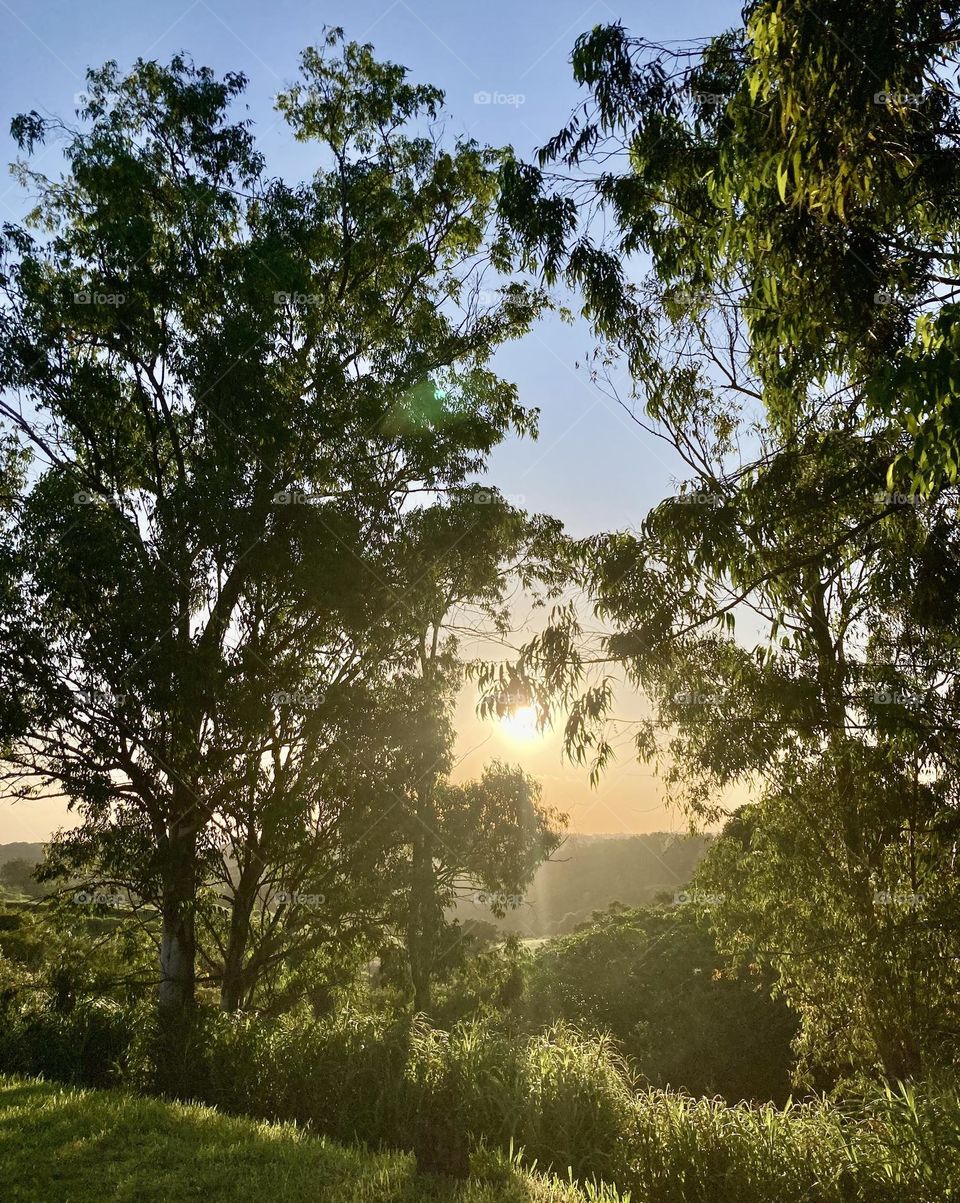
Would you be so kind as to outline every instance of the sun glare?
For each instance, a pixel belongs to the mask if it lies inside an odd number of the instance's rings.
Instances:
[[[514,739],[528,741],[539,738],[542,734],[538,726],[536,709],[531,705],[521,705],[505,713],[500,720],[503,730]]]

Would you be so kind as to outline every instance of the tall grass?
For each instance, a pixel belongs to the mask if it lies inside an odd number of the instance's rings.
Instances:
[[[84,1000],[67,1014],[41,1006],[32,1000],[30,1004],[17,1011],[7,1008],[0,1015],[0,1070],[46,1076],[72,1084],[105,1087],[118,1084],[124,1076],[131,1039],[131,1017],[118,1004],[104,1000]]]
[[[514,1153],[522,1164],[588,1184],[607,1182],[645,1203],[960,1203],[960,1100],[953,1084],[889,1088],[844,1107],[825,1100],[791,1101],[783,1107],[727,1103],[656,1090],[639,1090],[610,1044],[561,1023],[533,1037],[510,1038],[502,1030],[479,1022],[462,1023],[445,1033],[420,1023],[391,1022],[362,1013],[346,1012],[324,1022],[269,1021],[240,1016],[209,1015],[198,1028],[196,1097],[223,1110],[273,1120],[293,1120],[343,1141],[414,1150],[422,1168],[462,1176],[477,1149]],[[72,1053],[66,1016],[57,1020],[55,1041],[44,1050],[41,1037],[49,1032],[32,1017],[18,1034],[15,1024],[0,1043],[0,1067],[60,1076],[49,1060],[52,1047],[74,1081],[90,1071],[91,1030],[107,1052],[118,1046],[115,1016],[98,1018],[98,1027],[81,1011],[75,1020],[88,1034],[84,1057]],[[141,1019],[123,1070],[130,1084],[146,1082],[148,1027]]]
[[[213,1041],[215,1100],[222,1106],[282,1118],[310,1121],[330,1135],[416,1150],[424,1168],[465,1174],[470,1152],[480,1146],[519,1151],[522,1163],[586,1183],[610,1182],[644,1203],[939,1203],[960,1198],[960,1101],[952,1088],[892,1088],[844,1108],[824,1100],[792,1101],[781,1108],[691,1098],[671,1092],[638,1089],[610,1044],[560,1023],[533,1037],[511,1041],[502,1031],[474,1021],[444,1032],[422,1024],[388,1026],[363,1017],[342,1016],[335,1021],[307,1026],[279,1025],[271,1033],[249,1020],[220,1021]]]
[[[406,1080],[410,1112],[416,1119],[416,1133],[426,1145],[445,1139],[455,1141],[455,1155],[462,1160],[462,1147],[485,1139],[501,1148],[522,1147],[528,1158],[561,1173],[570,1170],[579,1180],[610,1179],[622,1163],[621,1151],[630,1136],[633,1100],[624,1067],[605,1040],[585,1038],[562,1023],[537,1036],[514,1043],[479,1023],[467,1023],[446,1034],[421,1027],[412,1034]]]
[[[866,1103],[845,1109],[822,1101],[790,1102],[782,1108],[742,1104],[734,1107],[717,1100],[691,1099],[662,1092],[642,1092],[635,1101],[637,1124],[628,1160],[612,1178],[651,1203],[749,1203],[771,1200],[783,1203],[943,1203],[960,1198],[960,1103],[955,1090],[932,1090],[923,1094],[904,1086],[897,1091],[888,1090]]]

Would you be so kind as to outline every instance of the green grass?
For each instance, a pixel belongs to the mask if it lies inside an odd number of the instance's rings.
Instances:
[[[85,1091],[42,1081],[0,1076],[0,1194],[5,1203],[186,1203],[245,1203],[249,1200],[284,1203],[583,1203],[589,1197],[600,1203],[627,1203],[612,1192],[581,1192],[557,1181],[518,1172],[501,1160],[489,1158],[483,1179],[460,1184],[416,1175],[412,1156],[396,1153],[376,1153],[329,1143],[291,1125],[277,1125],[226,1116],[208,1107],[167,1103],[113,1091]]]

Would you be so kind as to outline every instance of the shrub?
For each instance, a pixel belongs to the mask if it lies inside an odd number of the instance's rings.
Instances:
[[[231,1112],[256,1114],[264,1118],[309,1123],[332,1137],[374,1144],[403,1144],[397,1138],[407,1117],[402,1096],[410,1025],[351,1010],[333,1016],[305,1022],[290,1017],[274,1020],[218,1013],[209,1017],[204,1027],[207,1091],[203,1099]]]
[[[127,1057],[131,1041],[130,1019],[117,1004],[102,1000],[84,1001],[66,1014],[35,1004],[17,1011],[8,1007],[0,1045],[0,1069],[7,1072],[41,1075],[72,1084],[105,1087],[115,1085],[125,1078]]]
[[[528,970],[526,1009],[533,1026],[563,1020],[614,1036],[620,1048],[651,1087],[680,1089],[695,1095],[721,1095],[732,1103],[744,1099],[784,1102],[790,1093],[791,1045],[798,1023],[782,1002],[772,999],[759,976],[732,974],[723,964],[709,930],[693,905],[681,905],[666,909],[609,910],[569,935],[553,939],[537,951]]]
[[[543,1164],[562,1172],[568,1166],[578,1178],[611,1179],[626,1168],[625,1155],[630,1146],[635,1119],[633,1094],[626,1067],[606,1037],[587,1038],[565,1024],[558,1024],[530,1040],[523,1051],[527,1098],[520,1128],[521,1143]]]

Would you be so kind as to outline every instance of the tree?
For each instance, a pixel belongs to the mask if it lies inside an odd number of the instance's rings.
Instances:
[[[743,424],[731,407],[731,380],[747,387],[732,340],[727,374],[716,384],[706,365],[719,361],[721,344],[687,321],[675,332],[679,359],[645,379],[670,381],[665,394],[649,393],[646,410],[699,475],[649,513],[638,531],[599,536],[582,544],[583,580],[609,633],[595,652],[583,648],[582,632],[572,615],[526,649],[519,668],[548,705],[551,693],[575,698],[566,739],[576,755],[591,747],[599,770],[613,753],[605,728],[613,697],[608,679],[586,686],[590,660],[617,667],[649,697],[651,715],[636,728],[635,752],[658,769],[672,795],[695,821],[721,817],[728,797],[750,791],[758,801],[757,831],[748,845],[725,844],[709,856],[702,887],[721,899],[711,911],[722,951],[773,968],[778,989],[802,1017],[807,1058],[836,1073],[878,1064],[890,1077],[905,1077],[942,1060],[955,1022],[956,910],[960,892],[952,850],[957,818],[954,768],[960,724],[954,606],[946,601],[960,568],[949,532],[954,496],[914,505],[884,490],[883,480],[896,441],[888,431],[863,432],[846,395],[813,400],[789,430]],[[666,334],[656,344],[665,358],[672,346]]]
[[[431,982],[440,965],[450,957],[450,946],[464,937],[459,924],[446,922],[444,915],[458,897],[480,893],[497,916],[517,908],[539,865],[559,847],[566,816],[541,804],[539,784],[521,769],[493,761],[479,780],[460,785],[439,785],[431,794],[432,807],[425,821],[422,809],[417,819],[429,823],[429,841],[414,839],[409,890],[409,920],[407,930],[407,950],[413,987],[414,1011],[429,1012],[432,1003]]]
[[[159,1011],[180,1052],[168,1059],[173,1089],[186,1057],[180,1037],[195,992],[197,893],[217,858],[209,833],[248,799],[281,725],[310,725],[318,681],[349,681],[400,641],[404,598],[389,577],[389,545],[416,493],[458,489],[510,427],[530,433],[535,421],[485,365],[494,347],[527,328],[542,300],[516,283],[482,312],[475,301],[483,265],[508,266],[507,245],[486,235],[501,154],[464,141],[446,150],[414,127],[440,113],[441,93],[406,82],[404,69],[375,61],[370,47],[344,45],[337,31],[303,59],[303,80],[278,102],[296,137],[318,143],[322,162],[311,182],[291,187],[268,177],[249,128],[229,115],[246,82],[176,58],[167,66],[141,61],[125,76],[112,64],[92,73],[76,130],[29,113],[12,126],[25,152],[60,131],[68,174],[54,182],[21,165],[21,177],[39,197],[33,227],[7,226],[3,232],[0,328],[0,415],[35,460],[21,503],[18,550],[23,609],[5,654],[16,669],[14,688],[31,726],[9,758],[22,789],[53,780],[82,815],[80,832],[63,838],[52,871],[95,862],[103,879],[119,881],[161,913]]]
[[[754,0],[744,8],[743,25],[700,44],[663,47],[630,35],[619,25],[598,27],[578,40],[573,56],[574,73],[591,97],[541,153],[541,163],[596,168],[585,186],[614,217],[615,243],[603,251],[585,231],[565,254],[576,220],[571,196],[542,196],[545,177],[535,167],[510,167],[514,193],[506,211],[526,228],[529,247],[541,246],[548,273],[567,267],[587,291],[592,311],[611,336],[631,337],[622,305],[623,273],[615,251],[649,250],[677,308],[705,310],[719,303],[738,308],[749,328],[749,354],[770,412],[789,418],[803,392],[838,378],[860,383],[868,411],[909,430],[913,437],[890,468],[899,489],[927,488],[957,478],[956,372],[951,371],[957,337],[956,204],[960,100],[948,81],[957,60],[958,5],[885,0],[872,10],[869,23],[849,0],[787,7],[775,0]],[[627,158],[630,170],[619,175],[609,166]]]
[[[453,787],[447,779],[453,767],[454,734],[450,718],[452,702],[463,678],[456,635],[463,631],[507,635],[511,618],[506,594],[517,584],[553,595],[567,576],[566,545],[555,520],[528,516],[506,504],[496,491],[477,490],[449,504],[423,510],[414,518],[413,543],[398,549],[410,576],[408,595],[420,620],[419,647],[405,687],[412,710],[418,717],[407,752],[409,771],[402,840],[409,848],[409,877],[404,884],[406,945],[416,1012],[430,1011],[431,983],[446,925],[444,914],[463,887],[494,891],[495,914],[516,907],[540,863],[557,847],[565,816],[540,805],[540,787],[524,773],[494,763],[477,783]],[[429,560],[415,549],[431,548]]]
[[[609,681],[585,682],[591,663],[619,665],[650,697],[653,716],[637,730],[637,751],[659,766],[692,815],[718,817],[726,789],[754,787],[760,802],[750,856],[726,843],[713,858],[724,900],[713,912],[723,947],[773,963],[780,988],[803,1016],[807,1048],[833,1069],[879,1065],[892,1077],[907,1076],[943,1057],[945,1034],[954,1026],[956,877],[951,850],[957,803],[951,782],[957,723],[953,612],[928,605],[932,595],[944,600],[957,570],[950,531],[953,490],[935,490],[923,505],[895,485],[890,466],[907,462],[938,487],[950,476],[878,402],[877,383],[904,368],[904,331],[863,297],[903,266],[910,283],[930,282],[951,194],[948,178],[929,159],[914,175],[897,139],[908,134],[917,153],[952,135],[951,103],[934,100],[939,126],[917,123],[898,101],[875,109],[872,130],[884,163],[874,184],[850,172],[863,148],[837,111],[861,104],[872,57],[849,46],[890,46],[928,26],[905,59],[877,59],[880,81],[901,87],[923,56],[937,56],[938,30],[951,38],[952,18],[917,5],[902,22],[891,6],[841,50],[817,51],[860,20],[847,5],[828,6],[844,20],[764,4],[748,6],[746,29],[679,52],[629,38],[620,26],[595,29],[576,44],[573,70],[592,92],[585,106],[541,153],[540,167],[507,164],[503,217],[519,231],[529,262],[578,287],[600,338],[596,375],[622,356],[634,381],[629,395],[614,394],[643,428],[666,439],[690,474],[675,496],[654,509],[638,531],[598,537],[582,546],[583,579],[611,633],[594,657],[583,651],[577,615],[568,609],[520,661],[533,689],[571,701],[567,743],[577,756],[591,749],[599,772],[614,752],[603,728],[613,698]],[[848,190],[877,230],[930,189],[938,195],[848,273],[861,248],[845,215]],[[606,211],[606,242],[579,219],[581,199]],[[579,173],[554,195],[544,167],[560,159]],[[638,284],[624,262],[643,249],[652,269]],[[851,102],[850,75],[829,70],[839,56],[858,77]],[[923,899],[913,908],[883,906],[885,897]],[[897,194],[897,164],[910,179]]]
[[[516,511],[492,488],[466,490],[426,509],[410,511],[397,531],[381,567],[405,601],[395,627],[400,635],[376,675],[368,656],[363,678],[325,684],[323,712],[298,730],[288,723],[275,735],[283,766],[224,821],[225,832],[214,837],[221,851],[205,920],[210,937],[209,969],[222,977],[222,1000],[229,1010],[247,1000],[282,963],[286,982],[291,964],[329,943],[367,942],[388,925],[404,881],[407,843],[422,875],[424,899],[433,899],[437,860],[423,851],[432,841],[442,862],[444,854],[434,805],[421,796],[449,770],[452,734],[447,713],[460,677],[454,630],[504,634],[510,619],[505,594],[518,585],[556,587],[564,572],[558,523]],[[500,835],[493,823],[477,840]],[[517,830],[515,837],[521,847],[531,833]],[[222,902],[229,904],[229,929],[225,929]]]
[[[529,1018],[538,1024],[563,1020],[613,1035],[635,1067],[653,1087],[680,1089],[695,1095],[721,1095],[734,1103],[744,1099],[782,1101],[790,1091],[791,1042],[796,1032],[796,1019],[781,1001],[770,999],[770,983],[754,964],[752,972],[731,970],[718,952],[709,927],[710,894],[692,887],[677,893],[670,907],[633,910],[614,905],[567,935],[550,940],[537,951],[530,966],[524,1004]]]
[[[323,719],[297,734],[289,724],[275,738],[282,767],[224,816],[222,826],[210,836],[217,857],[200,917],[203,929],[199,951],[212,976],[220,981],[222,1006],[231,1011],[254,1004],[259,1010],[288,1001],[296,970],[322,949],[356,947],[371,939],[388,922],[394,877],[392,865],[398,820],[390,808],[407,784],[408,764],[400,751],[410,728],[420,720],[397,683],[385,678],[360,683],[325,694]]]

